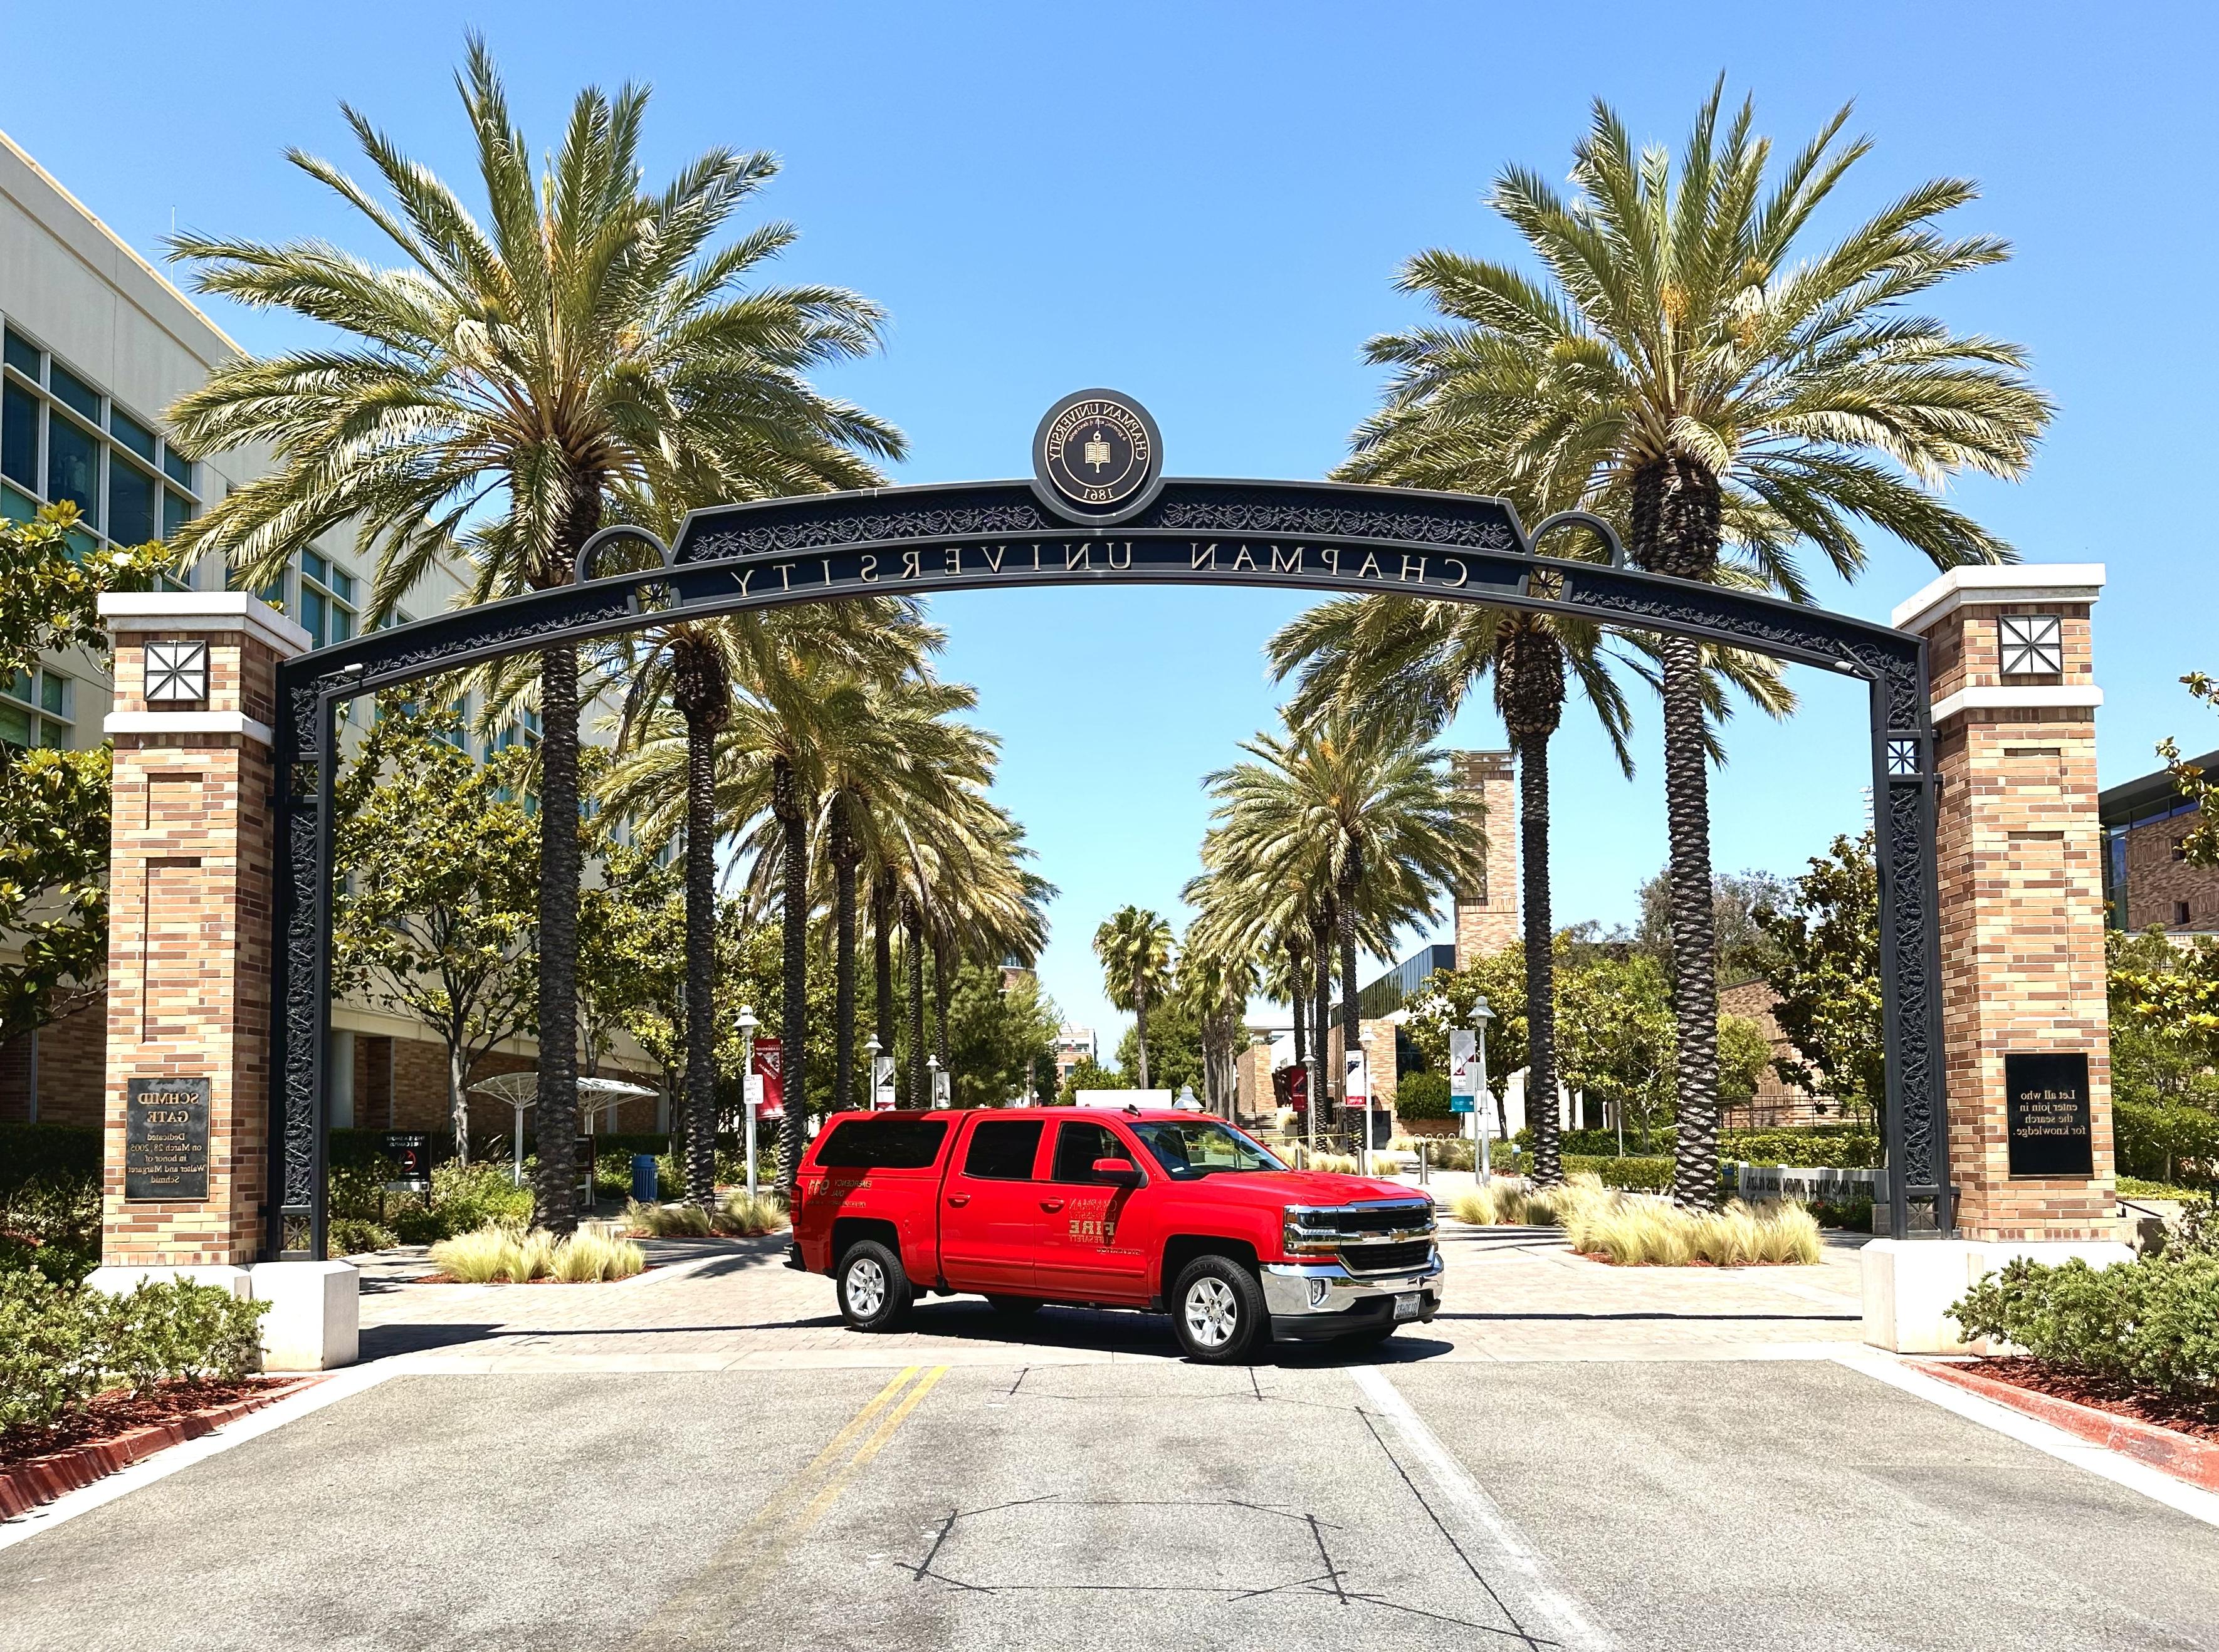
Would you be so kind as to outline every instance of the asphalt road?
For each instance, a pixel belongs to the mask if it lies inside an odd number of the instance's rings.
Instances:
[[[1440,1648],[2122,1649],[2219,1648],[2219,1531],[1838,1365],[1821,1361],[1335,1364],[1217,1371],[1168,1362],[860,1369],[395,1377],[0,1552],[0,1649],[1183,1649]]]

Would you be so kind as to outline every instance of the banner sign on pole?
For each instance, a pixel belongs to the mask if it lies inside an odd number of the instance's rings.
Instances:
[[[892,1110],[896,1107],[895,1058],[890,1054],[881,1054],[873,1058],[871,1107],[875,1110]]]
[[[775,1038],[758,1037],[754,1042],[751,1064],[752,1073],[760,1084],[760,1114],[765,1117],[782,1117],[781,1041]]]

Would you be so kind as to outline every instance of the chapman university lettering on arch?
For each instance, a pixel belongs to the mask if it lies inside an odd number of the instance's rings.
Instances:
[[[1104,537],[951,541],[726,562],[709,561],[678,563],[667,575],[681,605],[738,597],[756,600],[850,594],[872,586],[929,583],[937,587],[971,582],[1053,583],[1066,579],[1123,574],[1146,582],[1176,583],[1184,574],[1221,585],[1250,577],[1260,583],[1314,582],[1340,587],[1355,581],[1412,592],[1520,589],[1530,564],[1429,548],[1423,551],[1375,544],[1265,539],[1202,539],[1183,535],[1174,537]]]

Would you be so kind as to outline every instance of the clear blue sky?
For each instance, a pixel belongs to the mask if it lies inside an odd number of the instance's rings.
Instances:
[[[1506,256],[1514,250],[1478,202],[1492,175],[1514,159],[1560,177],[1594,96],[1616,102],[1639,135],[1675,142],[1716,72],[1758,96],[1761,127],[1790,147],[1845,99],[1880,145],[1840,196],[1860,213],[1931,174],[1973,176],[1986,193],[1959,225],[2012,239],[2019,256],[1939,295],[1949,320],[2025,342],[2062,413],[2027,484],[1967,483],[1960,494],[2032,560],[2104,561],[2113,581],[2097,613],[2104,782],[2146,773],[2160,733],[2201,751],[2219,740],[2173,680],[2218,662],[2211,604],[2201,407],[2218,375],[2208,299],[2215,249],[2207,166],[2219,143],[2212,10],[2184,5],[912,5],[40,6],[13,15],[2,125],[134,245],[152,256],[171,223],[271,239],[323,233],[371,252],[366,231],[279,158],[288,143],[345,156],[345,97],[458,181],[467,158],[450,78],[466,24],[488,31],[534,144],[550,147],[580,83],[652,82],[648,158],[657,178],[710,143],[774,149],[786,163],[762,208],[803,228],[785,273],[855,287],[892,309],[889,350],[833,382],[909,432],[913,481],[1021,474],[1034,421],[1060,394],[1102,382],[1143,398],[1160,421],[1173,473],[1315,476],[1334,463],[1378,388],[1359,346],[1417,313],[1389,289],[1398,262],[1429,245]],[[1198,779],[1274,711],[1259,648],[1293,606],[1258,593],[1083,593],[941,598],[951,674],[979,685],[984,720],[1005,737],[1004,793],[1063,891],[1042,977],[1070,1015],[1116,1035],[1087,946],[1095,923],[1125,900],[1173,910],[1207,813]],[[1739,723],[1713,801],[1717,863],[1790,872],[1864,817],[1863,704],[1853,686],[1799,671],[1806,709],[1787,729]],[[1643,773],[1624,783],[1573,710],[1557,761],[1557,911],[1620,922],[1664,854],[1653,707],[1642,708]],[[1880,546],[1862,585],[1826,601],[1880,618],[1928,576],[1910,552]],[[280,342],[277,324],[210,306],[251,346]],[[1501,744],[1492,717],[1472,714],[1454,742]]]

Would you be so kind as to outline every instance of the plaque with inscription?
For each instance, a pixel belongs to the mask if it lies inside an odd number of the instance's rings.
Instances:
[[[2087,1055],[2084,1053],[2005,1054],[2006,1092],[2009,1174],[2013,1177],[2085,1177],[2092,1176],[2092,1146]]]
[[[133,1078],[127,1084],[124,1196],[134,1202],[201,1202],[208,1198],[209,1078]]]

